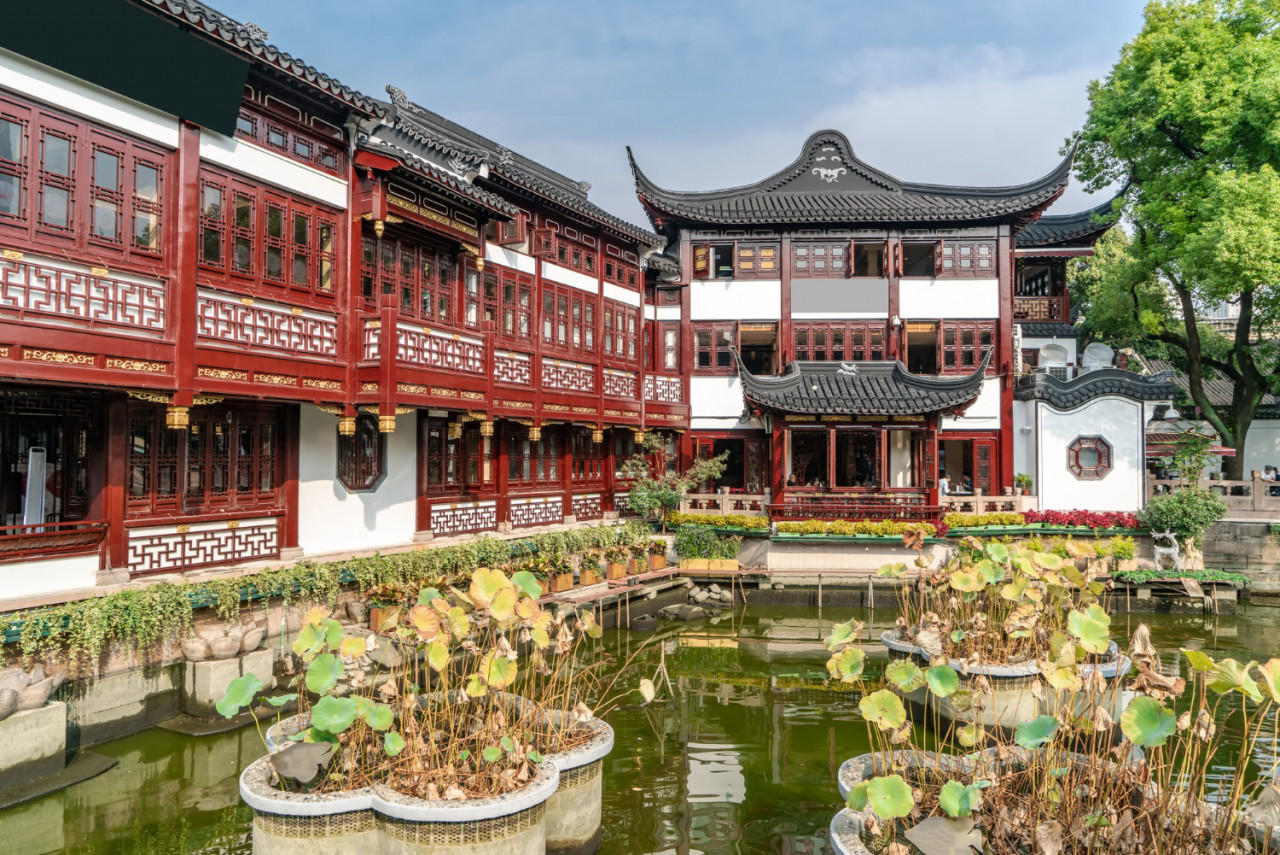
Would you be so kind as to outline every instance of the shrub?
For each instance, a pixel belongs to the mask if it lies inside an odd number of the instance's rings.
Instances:
[[[1141,513],[1141,523],[1153,531],[1172,531],[1181,539],[1190,539],[1198,545],[1202,543],[1203,535],[1209,527],[1223,518],[1227,511],[1226,503],[1216,494],[1202,488],[1195,486],[1153,497]]]
[[[738,547],[738,538],[717,536],[712,529],[704,526],[683,525],[677,530],[674,540],[674,550],[679,560],[724,559],[733,559],[737,557]]]
[[[1100,512],[1081,510],[1058,511],[1054,510],[1039,511],[1031,510],[1024,513],[1025,522],[1062,526],[1074,526],[1094,528],[1117,528],[1138,529],[1144,525],[1135,514],[1124,512]]]
[[[840,520],[827,521],[819,520],[807,520],[796,522],[778,522],[777,530],[779,534],[821,535],[898,537],[907,532],[923,529],[926,537],[938,536],[938,527],[929,523],[886,520],[878,521],[862,520],[858,521]]]
[[[1247,584],[1249,580],[1247,576],[1236,572],[1213,569],[1180,571],[1156,569],[1140,569],[1131,571],[1121,571],[1111,574],[1118,581],[1134,584],[1141,584],[1155,580],[1185,578],[1203,582],[1225,582],[1240,585]]]
[[[1015,526],[1025,524],[1027,520],[1022,513],[997,512],[980,514],[966,513],[949,513],[944,517],[947,528],[959,528],[993,526]]]
[[[767,529],[769,525],[768,518],[761,516],[752,516],[741,514],[710,514],[670,513],[667,519],[668,523],[673,526],[686,525],[698,525],[718,527],[753,529]]]

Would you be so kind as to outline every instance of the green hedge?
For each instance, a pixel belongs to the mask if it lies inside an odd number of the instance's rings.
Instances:
[[[715,528],[737,528],[757,530],[769,528],[769,520],[763,516],[753,516],[741,514],[703,514],[674,512],[667,515],[666,520],[669,526],[694,525],[707,526]]]
[[[850,536],[900,536],[908,531],[923,530],[926,537],[934,537],[937,533],[936,527],[930,523],[891,521],[806,520],[795,522],[779,522],[776,527],[779,534]]]
[[[1169,570],[1141,569],[1132,571],[1120,571],[1112,574],[1114,580],[1131,584],[1143,584],[1154,581],[1176,581],[1182,577],[1200,582],[1221,582],[1242,585],[1249,583],[1249,577],[1236,572],[1215,569],[1175,571]]]
[[[999,512],[991,513],[949,513],[945,515],[944,521],[948,529],[993,526],[1020,526],[1026,524],[1025,516],[1021,513]]]

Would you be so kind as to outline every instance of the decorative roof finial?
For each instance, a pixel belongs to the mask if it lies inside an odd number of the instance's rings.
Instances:
[[[268,31],[260,26],[252,22],[244,22],[243,26],[249,38],[259,41],[266,42],[269,37]]]
[[[405,92],[401,89],[392,85],[386,85],[385,90],[389,96],[394,106],[398,108],[407,108],[409,105],[409,101]]]
[[[580,190],[584,197],[588,195],[590,191],[592,186],[589,182],[585,181],[579,181],[576,185]]]

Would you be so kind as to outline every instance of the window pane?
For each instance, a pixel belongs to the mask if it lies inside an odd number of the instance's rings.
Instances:
[[[202,257],[205,262],[215,264],[220,264],[222,255],[221,242],[221,233],[218,229],[206,228],[204,232]]]
[[[1089,447],[1079,449],[1078,456],[1079,463],[1082,469],[1095,469],[1099,466],[1100,460],[1100,455],[1097,448]]]
[[[237,117],[236,126],[236,130],[253,137],[255,131],[255,121],[250,117],[241,115]]]
[[[210,218],[221,218],[222,209],[222,194],[220,189],[216,187],[205,185],[202,190],[203,200],[203,216]]]
[[[69,176],[71,171],[71,140],[48,133],[44,138],[42,169],[50,173],[62,176]]]
[[[120,158],[116,155],[103,150],[97,150],[94,154],[94,173],[93,180],[96,187],[105,190],[114,192],[119,190],[119,176]]]
[[[273,278],[279,278],[282,276],[283,258],[280,248],[268,247],[266,251],[266,275]]]
[[[321,259],[319,266],[319,280],[317,284],[318,289],[322,291],[329,291],[333,288],[332,283],[333,262],[328,259]]]
[[[308,245],[310,227],[309,217],[299,214],[295,214],[294,220],[293,241],[296,245],[304,246]]]
[[[269,144],[281,148],[286,147],[286,138],[283,132],[274,128],[269,128],[267,137]]]
[[[283,222],[284,214],[283,209],[278,207],[269,205],[267,208],[267,236],[273,238],[279,238],[283,237]]]
[[[318,247],[321,252],[329,252],[333,251],[333,226],[328,224],[321,224],[318,229]]]
[[[45,185],[42,189],[41,222],[47,225],[65,228],[69,226],[69,195],[66,190]]]
[[[304,254],[295,254],[293,260],[293,266],[292,279],[294,284],[301,285],[306,285],[308,281],[308,257]]]
[[[15,216],[19,215],[21,211],[21,182],[17,176],[0,173],[0,214]]]
[[[22,125],[16,122],[0,119],[0,160],[5,160],[13,162],[20,162],[24,160]]]
[[[236,194],[235,199],[235,224],[237,228],[252,228],[252,199],[246,195]]]
[[[94,236],[100,238],[113,241],[118,239],[118,219],[119,211],[118,206],[114,203],[96,199],[93,204],[93,222],[92,227]]]
[[[139,248],[155,250],[159,246],[158,223],[157,215],[150,213],[140,212],[134,214],[134,245]]]

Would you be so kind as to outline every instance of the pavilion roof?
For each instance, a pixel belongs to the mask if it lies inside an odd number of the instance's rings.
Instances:
[[[1090,247],[1108,230],[1115,224],[1116,219],[1112,210],[1113,203],[1125,193],[1127,186],[1110,198],[1090,209],[1069,214],[1042,216],[1018,232],[1015,238],[1015,246],[1019,249],[1059,247],[1073,246],[1078,247]]]

